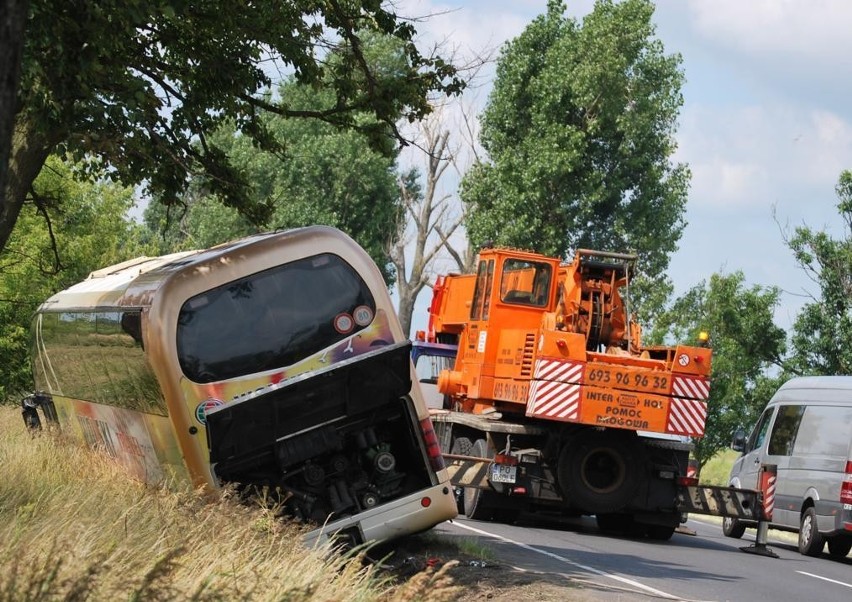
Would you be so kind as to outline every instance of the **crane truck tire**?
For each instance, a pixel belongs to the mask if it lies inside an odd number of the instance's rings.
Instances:
[[[622,514],[600,513],[595,516],[597,525],[600,531],[605,533],[622,534],[627,534],[633,524],[633,516],[628,514]]]
[[[464,514],[469,518],[477,520],[493,521],[510,525],[516,521],[520,513],[520,509],[506,506],[504,497],[493,491],[474,488],[464,488],[463,503]],[[470,456],[484,458],[494,458],[494,450],[489,448],[485,439],[478,439],[470,449]]]
[[[562,448],[558,461],[558,479],[567,501],[572,505],[595,514],[613,513],[625,507],[634,497],[642,479],[643,449],[637,441],[619,433],[612,432],[585,431],[570,440]]]
[[[676,529],[674,526],[658,525],[647,525],[647,534],[650,539],[657,541],[667,541],[671,539]]]
[[[478,488],[466,487],[463,494],[463,499],[464,513],[469,519],[487,521],[492,519],[493,515],[493,509],[488,506],[487,502],[488,492]],[[478,439],[471,448],[470,455],[474,457],[486,458],[491,456],[487,448],[486,440],[482,439]]]
[[[723,517],[722,527],[723,533],[726,537],[738,539],[742,538],[746,530],[746,527],[743,523],[732,517]]]
[[[453,442],[450,454],[456,455],[471,456],[473,444],[468,437],[457,437]],[[465,514],[464,499],[464,489],[455,488],[456,495],[457,509],[459,514]]]

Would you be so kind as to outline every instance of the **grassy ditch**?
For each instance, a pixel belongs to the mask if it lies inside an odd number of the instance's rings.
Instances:
[[[192,492],[155,488],[131,480],[110,460],[63,439],[60,433],[43,433],[32,436],[26,432],[18,409],[5,406],[0,407],[0,536],[0,602],[24,600],[114,600],[146,601],[169,600],[322,601],[445,600],[457,599],[460,590],[447,578],[446,569],[422,571],[401,582],[354,554],[342,556],[325,547],[306,549],[301,542],[301,528],[275,518],[272,512],[259,508],[247,508],[224,494],[211,501]]]

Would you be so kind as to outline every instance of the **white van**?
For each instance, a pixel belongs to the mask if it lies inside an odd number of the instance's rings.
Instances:
[[[743,430],[738,432],[731,447],[743,454],[731,467],[730,486],[757,490],[759,470],[762,464],[777,464],[776,496],[770,528],[797,532],[800,553],[811,556],[819,556],[827,542],[830,556],[837,558],[845,558],[852,547],[852,376],[819,376],[795,378],[782,385],[771,399],[747,440]],[[726,518],[723,523],[723,531],[726,536],[737,538],[742,536],[746,528],[757,526],[752,522]]]

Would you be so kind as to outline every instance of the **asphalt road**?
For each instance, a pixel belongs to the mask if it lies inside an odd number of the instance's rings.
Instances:
[[[476,540],[492,549],[500,564],[522,570],[557,574],[588,589],[590,599],[623,601],[660,600],[771,602],[800,601],[828,602],[852,600],[852,554],[840,562],[827,557],[812,558],[799,555],[793,535],[770,531],[767,547],[780,558],[771,558],[742,552],[739,548],[754,545],[754,530],[748,530],[741,541],[723,537],[720,525],[700,519],[690,520],[687,526],[696,531],[695,536],[676,533],[668,543],[604,535],[597,530],[593,519],[587,518],[545,523],[529,520],[513,525],[474,521],[462,517],[436,528],[445,535]]]

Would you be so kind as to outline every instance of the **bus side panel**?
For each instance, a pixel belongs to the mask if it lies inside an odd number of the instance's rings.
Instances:
[[[129,474],[141,481],[152,484],[160,484],[166,479],[178,478],[184,480],[188,478],[177,443],[172,434],[171,423],[167,417],[141,413],[121,408],[71,399],[60,396],[52,396],[60,423],[64,431],[93,448],[102,451],[122,465]]]

